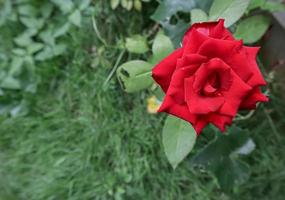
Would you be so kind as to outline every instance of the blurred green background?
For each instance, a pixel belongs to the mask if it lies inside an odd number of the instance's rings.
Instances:
[[[285,200],[285,141],[284,62],[278,58],[280,62],[272,66],[265,66],[263,70],[269,83],[271,102],[259,107],[253,117],[247,120],[238,122],[240,126],[248,129],[256,144],[256,148],[251,155],[243,159],[251,166],[251,176],[246,183],[233,189],[231,194],[223,192],[212,175],[203,171],[192,169],[187,159],[174,171],[169,164],[164,154],[161,139],[162,124],[165,115],[152,115],[147,112],[148,91],[135,94],[128,94],[123,91],[112,71],[119,56],[125,50],[124,39],[135,34],[144,34],[151,38],[159,26],[150,17],[159,5],[157,1],[131,1],[85,0],[0,0],[0,200],[57,200],[68,199],[72,200],[103,199],[159,199],[168,200],[185,199],[204,200],[217,199],[221,200],[236,199],[243,200],[262,199]],[[139,55],[130,53],[123,53],[121,62],[137,58],[148,58],[148,54]],[[285,34],[284,28],[280,28],[277,32],[283,39]],[[273,61],[267,59],[268,52],[262,59],[269,63]]]

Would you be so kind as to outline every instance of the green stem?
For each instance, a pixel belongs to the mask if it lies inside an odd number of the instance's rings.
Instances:
[[[126,50],[123,50],[118,57],[114,66],[108,76],[103,85],[103,88],[106,88],[108,83],[117,69],[122,59],[124,54],[125,54]]]

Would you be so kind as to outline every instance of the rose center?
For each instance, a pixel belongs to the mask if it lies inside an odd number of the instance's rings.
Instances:
[[[201,93],[206,96],[212,96],[216,95],[221,87],[221,82],[219,73],[215,72],[216,73],[212,73],[207,80],[203,88],[202,89]]]

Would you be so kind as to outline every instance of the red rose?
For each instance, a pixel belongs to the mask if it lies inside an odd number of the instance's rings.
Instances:
[[[224,19],[217,22],[195,23],[185,34],[183,40],[182,47],[176,50],[154,67],[152,74],[155,81],[159,84],[166,94],[162,104],[158,112],[166,112],[190,122],[199,134],[208,123],[212,123],[223,132],[225,131],[225,125],[230,125],[238,110],[243,109],[254,109],[257,102],[267,102],[268,98],[261,93],[260,86],[265,85],[266,83],[260,71],[256,62],[256,56],[259,48],[243,46],[243,42],[234,39],[232,35],[224,26]]]

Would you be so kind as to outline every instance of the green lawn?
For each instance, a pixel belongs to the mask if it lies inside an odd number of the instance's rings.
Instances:
[[[271,102],[258,108],[256,114],[251,119],[239,122],[241,126],[248,128],[256,144],[256,148],[252,154],[244,159],[249,163],[252,173],[247,183],[235,188],[232,194],[225,194],[219,187],[216,180],[209,174],[192,169],[187,158],[174,172],[169,164],[163,151],[161,133],[163,122],[165,115],[149,115],[146,110],[146,102],[147,92],[132,94],[127,94],[122,91],[114,75],[106,86],[104,84],[120,52],[116,47],[103,47],[91,27],[91,23],[87,23],[87,27],[68,35],[71,48],[65,55],[39,64],[36,69],[41,78],[37,94],[23,94],[30,103],[30,111],[28,115],[11,118],[6,115],[0,117],[0,200],[65,200],[109,199],[176,200],[213,200],[227,200],[231,199],[246,200],[258,199],[283,200],[285,196],[285,141],[284,132],[285,108],[284,100],[279,97],[278,90],[272,88]],[[129,28],[125,20],[123,35],[130,30],[136,31],[148,26],[149,21],[142,21],[141,14],[137,14]],[[110,22],[108,31],[104,26],[102,31],[107,41],[114,42],[114,38],[107,39],[118,28],[118,24],[113,25],[115,18],[111,15],[107,18]],[[133,55],[125,55],[123,61],[131,59]],[[90,50],[95,47],[95,53]],[[120,13],[119,17],[125,16]]]

